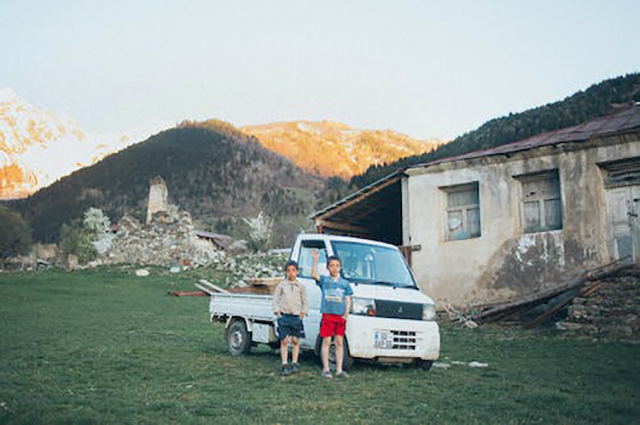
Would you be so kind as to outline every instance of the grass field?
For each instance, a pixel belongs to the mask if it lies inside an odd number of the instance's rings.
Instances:
[[[56,271],[22,274],[0,274],[0,423],[388,423],[525,424],[640,423],[640,345],[564,338],[550,330],[533,331],[481,328],[470,331],[442,325],[442,362],[473,361],[489,363],[486,369],[454,364],[448,369],[435,368],[428,372],[417,369],[356,364],[348,381],[323,381],[313,358],[304,357],[300,374],[281,378],[276,372],[278,358],[269,348],[256,348],[248,357],[232,358],[225,352],[222,326],[207,323],[207,299],[199,297],[178,298],[166,295],[167,290],[192,290],[196,272],[169,275],[156,268],[148,278],[135,277],[132,269],[111,268],[69,273]]]

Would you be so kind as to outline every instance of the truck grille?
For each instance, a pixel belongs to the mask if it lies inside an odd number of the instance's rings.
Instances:
[[[421,304],[383,300],[375,300],[376,308],[376,316],[379,317],[418,320],[422,320],[422,313],[423,305]]]
[[[391,330],[393,337],[393,344],[392,349],[403,350],[416,350],[416,332],[410,331],[405,331]]]

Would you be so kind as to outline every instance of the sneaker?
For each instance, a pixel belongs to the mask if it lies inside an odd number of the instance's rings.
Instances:
[[[322,377],[324,378],[331,379],[333,377],[330,371],[323,371],[321,374]]]
[[[280,372],[283,377],[292,373],[292,370],[288,363],[284,365],[282,365],[281,368]]]
[[[300,371],[300,367],[299,363],[292,363],[291,368],[291,373],[298,373]]]
[[[340,372],[340,373],[336,375],[336,378],[339,378],[344,379],[349,378],[349,375],[344,371]]]

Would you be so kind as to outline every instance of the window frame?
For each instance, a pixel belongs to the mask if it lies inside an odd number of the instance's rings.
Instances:
[[[519,175],[513,177],[519,182],[519,211],[520,227],[523,234],[531,234],[554,231],[561,231],[564,227],[564,217],[562,193],[562,185],[560,177],[559,169],[554,169]],[[557,193],[553,194],[535,194],[532,198],[526,199],[525,184],[546,180],[554,180],[557,184]],[[559,227],[550,227],[547,222],[547,211],[546,206],[548,201],[558,201],[559,205]],[[537,228],[527,227],[526,209],[525,205],[531,203],[536,203],[538,208],[539,220],[539,224]]]
[[[439,188],[444,194],[445,206],[444,210],[445,214],[445,223],[444,227],[445,231],[444,238],[445,242],[459,241],[480,238],[482,235],[482,217],[479,182],[477,181],[449,186],[441,187]],[[449,224],[449,215],[453,212],[460,211],[462,216],[462,224],[461,224],[463,231],[468,232],[469,227],[468,212],[475,209],[478,209],[478,234],[460,238],[456,238],[452,237],[452,233]],[[474,204],[465,204],[452,207],[449,206],[449,195],[455,193],[473,191],[474,189],[477,193],[478,202]]]

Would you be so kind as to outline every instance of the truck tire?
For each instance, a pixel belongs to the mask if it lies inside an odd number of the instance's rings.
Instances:
[[[431,360],[424,360],[420,359],[418,360],[417,361],[417,366],[421,368],[425,371],[429,371],[431,368],[433,364],[433,361]]]
[[[343,363],[343,370],[348,371],[352,367],[354,362],[354,358],[350,355],[347,338],[345,336],[344,340]],[[329,367],[331,371],[336,371],[336,366],[335,343],[333,340],[329,352]],[[322,339],[319,335],[316,342],[315,352],[318,363],[322,368]]]
[[[227,328],[225,332],[225,338],[228,352],[233,356],[239,356],[249,354],[251,347],[251,335],[247,330],[244,320],[240,319],[234,319]]]

